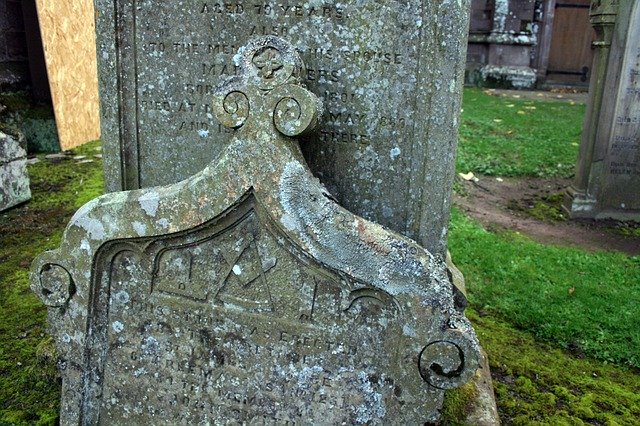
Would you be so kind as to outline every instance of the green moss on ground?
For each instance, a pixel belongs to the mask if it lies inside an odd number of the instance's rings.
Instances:
[[[550,345],[537,342],[532,334],[515,329],[506,322],[487,315],[480,315],[470,308],[466,313],[473,323],[483,348],[488,352],[500,416],[504,424],[523,425],[581,425],[585,424],[616,425],[635,425],[640,417],[640,375],[637,370],[631,370],[588,359],[580,359]]]
[[[461,425],[466,424],[466,420],[474,406],[473,404],[477,395],[477,391],[476,386],[472,383],[467,383],[459,388],[446,391],[442,411],[442,419],[441,424],[442,426],[451,425]]]
[[[636,222],[620,222],[615,228],[616,232],[623,236],[636,237],[640,237],[640,223]]]
[[[42,162],[29,166],[32,194],[31,201],[0,215],[0,310],[4,313],[0,325],[0,424],[54,424],[58,418],[60,391],[60,384],[56,366],[55,350],[46,332],[46,308],[30,290],[28,280],[29,266],[34,257],[45,250],[52,249],[59,245],[63,230],[74,211],[87,201],[102,193],[103,181],[101,161],[93,156],[99,146],[99,140],[74,150],[76,154],[94,159],[95,163],[77,164],[72,160],[65,160],[55,163],[40,156]]]
[[[520,210],[524,212],[528,215],[538,220],[549,222],[557,222],[566,221],[568,218],[564,212],[562,206],[565,194],[562,192],[557,193],[542,197],[534,201],[532,206],[526,208],[522,207]]]
[[[507,206],[510,210],[521,212],[535,219],[546,222],[557,222],[566,221],[568,218],[564,211],[562,206],[565,196],[564,192],[558,192],[533,199],[513,199],[508,202]]]
[[[468,294],[472,306],[499,316],[520,328],[530,331],[541,339],[603,361],[640,368],[640,257],[632,257],[619,253],[596,252],[592,253],[574,248],[541,245],[515,232],[489,232],[454,208],[450,229],[449,246],[454,262],[465,275]]]
[[[466,88],[464,92],[464,109],[462,113],[456,170],[463,173],[471,172],[494,176],[526,176],[569,177],[574,173],[585,109],[584,105],[567,103],[532,101],[492,96],[485,93],[481,89]]]

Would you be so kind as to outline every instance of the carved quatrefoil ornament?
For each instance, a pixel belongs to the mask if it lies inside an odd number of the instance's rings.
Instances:
[[[249,132],[272,131],[273,127],[285,136],[293,137],[312,130],[317,123],[322,107],[320,100],[313,94],[300,85],[304,64],[293,46],[279,38],[267,36],[249,42],[234,58],[240,74],[229,78],[219,85],[214,95],[214,111],[217,118],[224,126]]]

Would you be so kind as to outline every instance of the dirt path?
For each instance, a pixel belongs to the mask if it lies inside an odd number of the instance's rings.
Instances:
[[[563,191],[571,182],[567,179],[541,179],[529,178],[525,179],[505,178],[501,181],[494,177],[480,177],[478,182],[462,180],[463,195],[454,195],[454,203],[472,217],[480,221],[485,227],[509,229],[520,232],[541,243],[580,247],[589,250],[619,251],[631,255],[640,255],[640,236],[622,236],[623,231],[636,231],[640,224],[634,223],[622,223],[615,221],[569,221],[561,217],[560,205]],[[531,214],[549,217],[545,219],[534,218]]]

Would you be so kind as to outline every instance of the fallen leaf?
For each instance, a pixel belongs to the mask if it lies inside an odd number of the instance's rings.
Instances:
[[[477,182],[480,180],[472,173],[474,172],[469,172],[465,174],[464,173],[460,173],[458,174],[463,180]]]
[[[473,172],[469,172],[467,173],[459,173],[459,176],[463,179],[468,181],[472,179],[473,179],[474,175]]]
[[[506,105],[506,107],[510,108],[515,107],[515,104],[510,104]]]
[[[496,181],[501,182],[505,181],[501,178],[499,177],[498,177],[496,177]]]
[[[568,294],[571,295],[575,292],[575,287],[572,287],[568,289]]]
[[[504,120],[500,119],[493,119],[493,121],[497,123],[500,123]]]
[[[518,111],[517,112],[517,113],[522,115],[526,114],[526,112],[521,110],[520,110]]]

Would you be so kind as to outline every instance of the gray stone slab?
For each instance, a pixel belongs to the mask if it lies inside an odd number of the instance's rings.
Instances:
[[[19,134],[14,136],[0,131],[0,212],[26,201],[30,199],[31,195],[27,170],[27,155],[23,146],[25,142],[23,137]]]
[[[338,205],[308,169],[295,138],[313,129],[321,102],[299,84],[304,75],[301,61],[292,46],[274,37],[264,37],[245,46],[238,55],[239,75],[220,84],[212,99],[212,110],[223,124],[237,129],[229,143],[203,171],[184,181],[167,186],[107,194],[86,204],[74,215],[57,250],[44,253],[33,262],[30,278],[32,288],[49,308],[49,321],[61,358],[63,382],[61,424],[205,424],[209,423],[256,424],[421,424],[438,420],[444,390],[459,386],[475,375],[480,354],[476,337],[454,296],[461,297],[448,275],[445,263],[412,241],[353,214]]]
[[[284,37],[299,49],[308,68],[303,77],[312,92],[322,99],[326,108],[321,126],[308,138],[322,143],[303,143],[302,150],[312,170],[344,207],[413,238],[435,253],[445,253],[467,33],[469,0],[449,1],[424,0],[363,2],[355,0],[337,1],[264,2],[152,1],[96,0],[99,71],[106,178],[108,190],[132,189],[176,182],[197,173],[222,152],[233,133],[216,120],[211,111],[211,97],[220,77],[237,71],[233,59],[236,49],[255,36],[270,34]]]
[[[572,217],[605,218],[640,221],[640,3],[629,0],[624,0],[617,3],[611,2],[619,9],[614,31],[604,33],[610,35],[610,49],[606,69],[598,71],[601,75],[592,86],[588,111],[594,120],[585,121],[585,129],[579,157],[575,183],[569,192],[567,207]]]
[[[607,139],[607,150],[604,162],[602,196],[600,200],[603,210],[618,212],[625,216],[630,215],[640,222],[640,4],[635,1],[626,33],[626,41],[622,35],[617,49],[612,52],[615,58],[622,62],[621,78],[615,99],[615,107],[611,132]],[[621,57],[619,52],[624,52]]]

